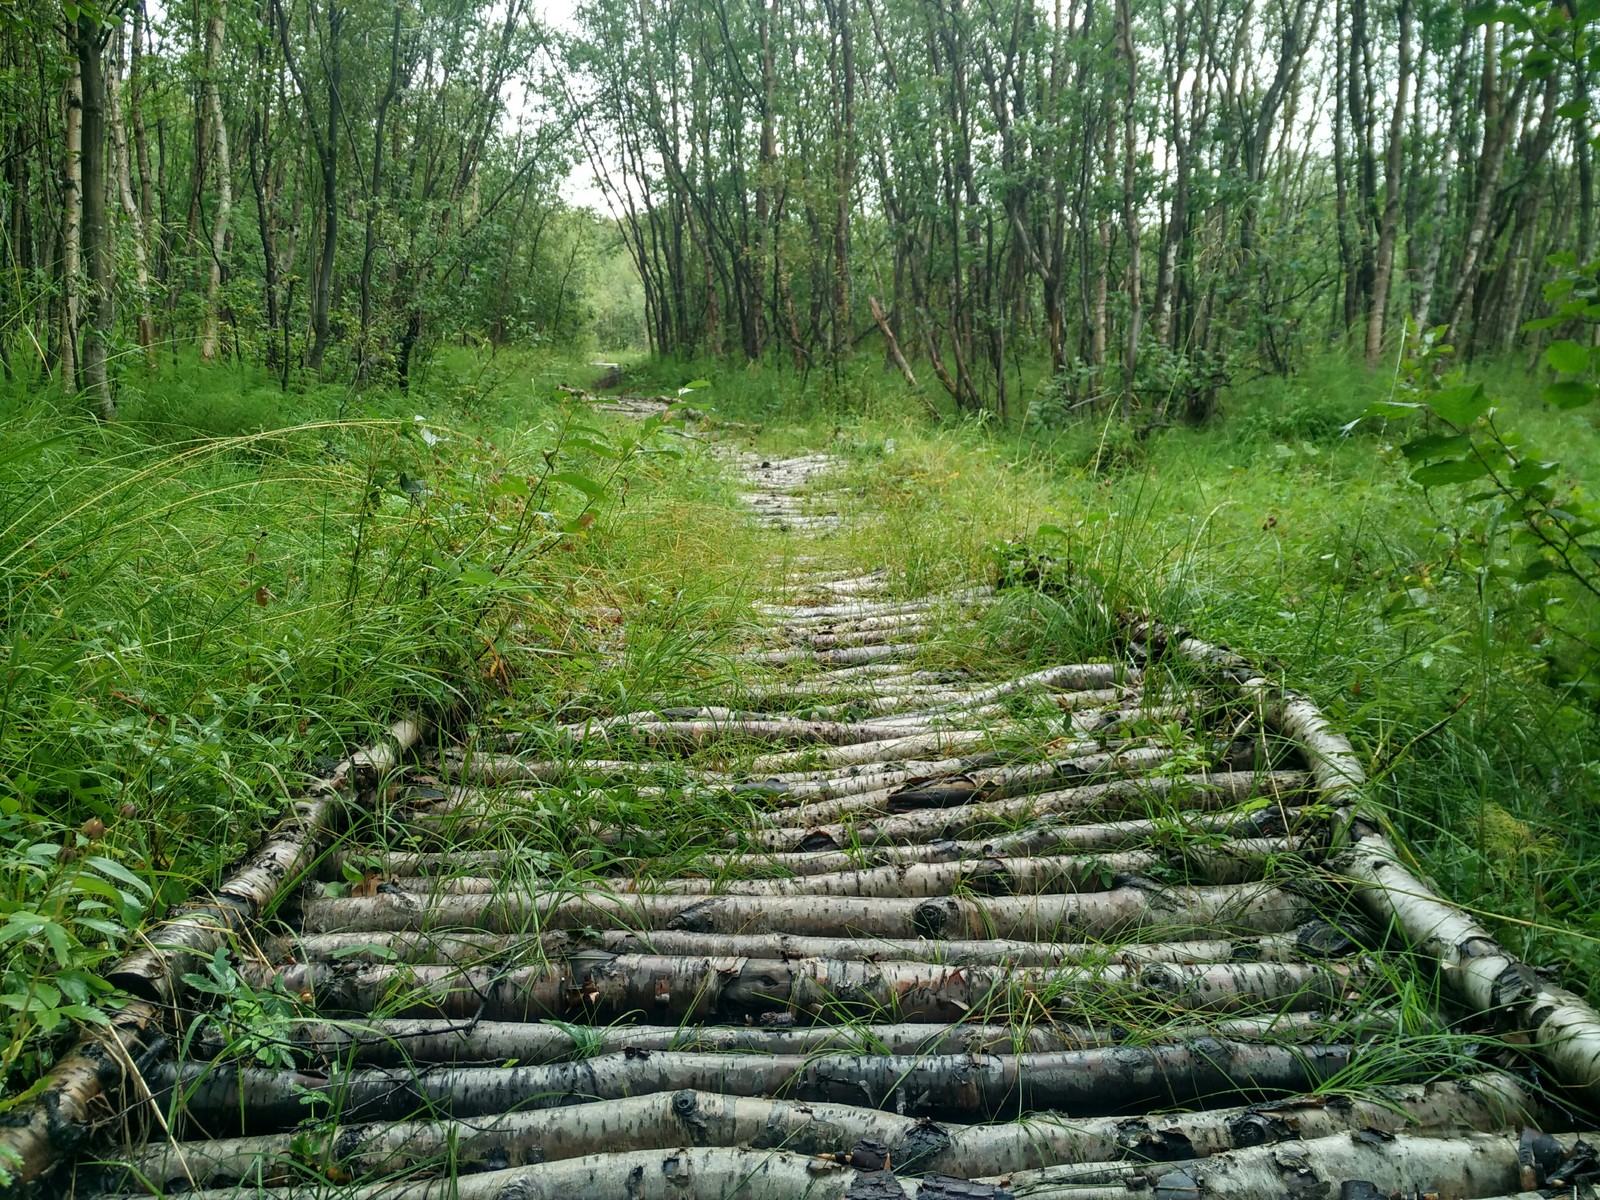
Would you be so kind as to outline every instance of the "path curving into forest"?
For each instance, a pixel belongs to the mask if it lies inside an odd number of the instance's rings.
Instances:
[[[697,1197],[1179,1198],[1585,1195],[1597,1172],[1578,1135],[1600,1104],[1600,1023],[1584,1003],[1509,957],[1470,916],[1433,895],[1363,806],[1360,762],[1313,706],[1226,650],[1128,616],[1101,656],[1016,674],[940,665],[928,648],[1000,600],[984,581],[926,596],[841,560],[829,535],[854,518],[826,455],[771,460],[729,451],[746,509],[771,541],[774,583],[721,706],[640,708],[567,725],[490,728],[424,756],[417,726],[342,766],[217,896],[165,927],[114,978],[142,998],[45,1093],[52,1110],[6,1132],[41,1171],[77,1134],[70,1103],[119,1121],[54,1182],[84,1196],[156,1192],[398,1200]],[[526,835],[577,796],[601,800],[572,831],[593,869],[552,878]],[[739,815],[691,844],[657,845],[625,817],[648,801]],[[197,1017],[217,1002],[183,981],[228,945],[238,946],[229,1022]],[[289,1022],[244,1000],[297,995],[307,1011]],[[255,923],[286,885],[298,888],[284,926]],[[364,817],[338,828],[352,789]]]

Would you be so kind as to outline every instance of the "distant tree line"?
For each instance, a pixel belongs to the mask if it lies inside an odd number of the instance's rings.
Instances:
[[[645,290],[650,341],[660,352],[789,356],[801,368],[837,363],[871,339],[908,378],[926,370],[962,409],[1015,407],[1023,363],[1045,355],[1067,397],[1164,417],[1206,418],[1221,384],[1243,370],[1286,372],[1313,347],[1346,341],[1372,365],[1385,360],[1405,326],[1445,326],[1458,355],[1502,354],[1520,347],[1557,253],[1585,260],[1595,252],[1594,125],[1597,0],[1474,5],[1438,0],[591,0],[570,57],[585,94],[580,129],[623,224]]]
[[[593,218],[565,210],[555,190],[568,169],[566,127],[543,93],[548,45],[525,0],[277,0],[99,0],[98,4],[0,0],[0,357],[7,375],[46,374],[111,417],[117,363],[193,347],[202,361],[234,356],[263,362],[287,381],[292,368],[406,385],[420,352],[439,337],[466,332],[491,340],[571,339],[583,324],[580,283],[583,243],[595,235]]]
[[[296,369],[406,387],[419,354],[446,336],[567,342],[585,332],[584,243],[621,237],[642,283],[645,333],[653,351],[833,366],[870,347],[894,370],[943,390],[964,410],[1015,411],[1024,370],[1045,363],[1068,407],[1114,406],[1152,420],[1207,417],[1220,387],[1243,372],[1286,372],[1315,347],[1348,343],[1372,365],[1388,359],[1404,329],[1443,326],[1458,355],[1507,354],[1561,333],[1523,331],[1552,275],[1595,254],[1595,109],[1600,0],[1534,0],[1464,7],[1448,0],[589,0],[563,37],[541,28],[524,0],[99,0],[0,0],[0,357],[7,374],[47,376],[112,416],[117,364],[179,351],[262,362],[287,383]],[[566,208],[557,191],[574,160],[587,163],[612,210],[605,222]]]

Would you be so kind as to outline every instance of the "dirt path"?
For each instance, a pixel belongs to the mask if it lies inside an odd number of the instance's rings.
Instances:
[[[789,569],[737,664],[742,685],[726,707],[633,711],[556,729],[492,732],[401,773],[373,823],[329,853],[284,850],[277,876],[316,859],[292,935],[245,943],[231,1025],[190,1021],[186,1038],[148,1039],[122,1147],[70,1176],[81,1194],[198,1189],[202,1195],[413,1197],[1062,1197],[1499,1196],[1569,1183],[1595,1164],[1571,1153],[1575,1105],[1597,1096],[1593,1012],[1515,965],[1470,920],[1431,896],[1359,810],[1360,765],[1314,709],[1215,646],[1133,623],[1099,661],[1054,663],[1026,674],[928,668],[926,646],[997,601],[986,584],[907,599],[892,578],[838,567],[828,535],[842,524],[823,455],[775,461],[738,456],[746,504]],[[574,791],[743,813],[742,826],[639,857],[640,829],[595,820],[575,834],[594,844],[592,873],[551,879],[522,847],[527,823],[548,819]],[[240,1002],[282,989],[310,1003],[316,1017],[291,1021]],[[169,963],[152,1000],[182,995]]]

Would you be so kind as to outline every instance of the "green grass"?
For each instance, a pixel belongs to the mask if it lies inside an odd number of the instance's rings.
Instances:
[[[1024,568],[1062,585],[1021,612],[1014,629],[978,649],[1013,646],[1020,662],[1085,652],[1101,644],[1116,610],[1145,610],[1269,664],[1290,685],[1307,690],[1356,741],[1375,780],[1371,789],[1446,893],[1480,912],[1506,941],[1541,962],[1572,960],[1569,980],[1581,987],[1600,965],[1600,917],[1584,887],[1600,859],[1600,656],[1582,642],[1600,623],[1596,606],[1558,583],[1522,584],[1511,578],[1506,528],[1448,488],[1428,492],[1411,483],[1397,445],[1413,433],[1365,423],[1346,436],[1340,430],[1372,402],[1395,394],[1395,379],[1330,358],[1313,362],[1294,380],[1261,379],[1232,389],[1215,424],[1137,435],[1102,417],[1019,434],[949,413],[935,426],[876,361],[857,365],[838,383],[776,371],[718,373],[696,402],[721,414],[766,423],[757,442],[770,453],[820,449],[844,456],[856,505],[882,514],[841,539],[848,562],[892,567],[910,592]],[[1582,488],[1600,480],[1600,436],[1593,414],[1550,411],[1535,398],[1542,380],[1513,362],[1478,369],[1510,423],[1531,443],[1555,450],[1565,476]]]
[[[437,360],[407,396],[317,386],[286,395],[252,371],[193,368],[128,383],[122,425],[103,430],[40,398],[9,395],[0,440],[0,676],[1,1002],[16,1015],[0,1051],[0,1085],[36,1076],[72,1019],[88,1017],[102,990],[96,972],[136,923],[217,879],[318,764],[368,740],[401,708],[423,707],[461,733],[497,725],[561,752],[550,728],[642,705],[726,703],[729,690],[788,677],[743,669],[729,656],[749,643],[752,601],[770,597],[794,558],[732,511],[726,471],[695,445],[663,433],[630,452],[628,423],[594,419],[595,432],[575,431],[551,385],[591,383],[597,369],[553,357],[456,353]],[[689,364],[632,363],[628,388],[654,394],[709,376],[692,403],[762,431],[721,435],[771,454],[826,449],[846,462],[827,504],[877,514],[823,543],[842,564],[891,568],[895,589],[912,595],[1007,574],[1045,585],[1009,595],[977,621],[952,610],[919,665],[1015,670],[1106,655],[1120,609],[1148,611],[1270,663],[1354,736],[1376,779],[1372,790],[1446,893],[1485,913],[1506,941],[1542,962],[1570,956],[1578,984],[1600,967],[1600,920],[1582,886],[1600,851],[1600,738],[1588,657],[1550,621],[1581,629],[1595,614],[1549,584],[1517,589],[1482,567],[1495,550],[1481,523],[1446,496],[1415,488],[1384,430],[1338,431],[1392,383],[1329,359],[1292,381],[1260,380],[1233,389],[1215,426],[1136,435],[1099,419],[1017,433],[947,413],[940,423],[874,360],[834,376]],[[478,845],[518,849],[573,889],[653,855],[692,870],[710,831],[745,822],[750,801],[691,787],[688,771],[664,770],[651,789],[599,789],[580,775],[531,803],[502,805]],[[1539,411],[1511,366],[1494,377],[1530,438],[1559,447],[1576,476],[1595,479],[1600,439],[1585,418]],[[591,837],[595,822],[639,831],[622,845]],[[549,478],[564,471],[594,482],[596,495]]]
[[[677,439],[659,433],[634,446],[638,431],[559,404],[549,384],[587,369],[549,359],[460,358],[436,364],[410,395],[357,396],[325,386],[284,395],[250,372],[221,368],[129,382],[121,424],[101,428],[50,396],[6,395],[0,434],[0,773],[0,1009],[9,1015],[0,1044],[0,1090],[36,1076],[71,1020],[94,1020],[105,988],[96,971],[126,945],[130,928],[221,878],[311,775],[376,736],[399,712],[417,710],[446,724],[500,708],[512,694],[544,697],[544,711],[613,703],[695,669],[697,646],[718,623],[683,572],[684,539],[661,541],[664,530],[693,524],[672,506],[715,512],[714,495],[679,466]],[[630,617],[648,611],[626,656],[612,664],[601,652],[606,621],[586,616],[620,602]],[[618,560],[609,544],[623,539],[634,547]]]

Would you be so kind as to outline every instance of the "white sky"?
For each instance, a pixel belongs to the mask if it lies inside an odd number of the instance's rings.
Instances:
[[[560,189],[562,197],[571,205],[589,208],[603,214],[610,212],[605,194],[594,181],[594,171],[586,154],[580,152],[577,162]],[[547,26],[561,32],[573,32],[576,28],[576,13],[580,0],[536,0],[534,8],[541,21]]]

